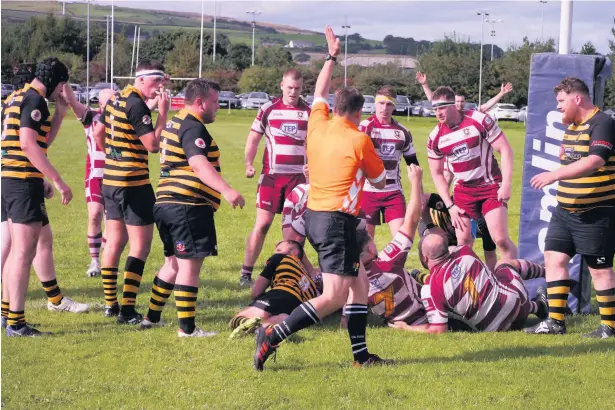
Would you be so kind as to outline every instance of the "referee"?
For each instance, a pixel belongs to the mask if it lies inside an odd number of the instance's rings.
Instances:
[[[317,323],[323,318],[338,310],[347,302],[343,312],[348,319],[348,329],[355,366],[371,365],[384,361],[377,356],[368,352],[365,335],[367,317],[368,283],[365,271],[360,264],[360,253],[356,237],[357,217],[364,184],[366,177],[375,188],[382,189],[386,183],[386,171],[369,137],[358,130],[364,98],[355,88],[343,88],[335,94],[334,118],[329,122],[329,108],[326,100],[336,57],[340,51],[340,43],[328,25],[325,30],[329,53],[315,85],[314,104],[308,124],[307,155],[311,186],[305,215],[307,238],[318,253],[320,269],[323,273],[324,290],[322,295],[301,304],[283,322],[272,327],[258,329],[254,365],[257,370],[261,371],[266,360],[289,335]]]
[[[561,168],[536,175],[531,181],[532,188],[541,189],[559,180],[557,195],[558,204],[552,214],[545,241],[545,262],[550,317],[533,327],[525,329],[528,334],[562,334],[566,333],[565,311],[571,284],[568,269],[569,260],[576,254],[580,254],[587,265],[594,281],[601,319],[601,326],[595,331],[582,336],[592,338],[615,338],[615,275],[613,269],[615,246],[615,122],[592,103],[587,85],[580,79],[568,77],[553,89],[557,97],[557,108],[563,115],[563,123],[569,124],[561,145],[560,154]]]
[[[205,257],[216,256],[218,252],[214,216],[214,212],[219,208],[222,196],[235,208],[245,206],[245,199],[221,177],[219,148],[205,126],[214,122],[219,105],[218,98],[220,87],[217,83],[203,79],[195,79],[188,84],[185,95],[185,106],[167,124],[161,135],[160,157],[161,171],[154,210],[154,217],[164,249],[165,263],[154,279],[148,313],[140,326],[145,329],[164,325],[160,318],[162,310],[173,288],[178,311],[179,337],[202,337],[215,336],[215,332],[207,332],[195,326],[196,304],[200,271]]]

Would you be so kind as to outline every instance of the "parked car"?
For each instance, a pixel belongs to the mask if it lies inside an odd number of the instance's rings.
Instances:
[[[75,95],[79,102],[85,103],[87,102],[87,98],[86,91],[85,87],[82,87],[78,84],[70,83],[71,87]]]
[[[1,84],[1,99],[3,100],[11,94],[15,89],[15,87],[11,84]]]
[[[611,116],[612,119],[615,120],[615,108],[611,107],[604,110],[605,113]]]
[[[375,97],[371,95],[363,95],[364,99],[364,104],[362,108],[362,113],[365,114],[371,114],[375,113]]]
[[[117,92],[121,90],[120,89],[118,85],[114,83],[104,83],[100,82],[102,83],[98,83],[90,90],[89,94],[89,98],[90,102],[98,103],[98,95],[99,94],[101,90],[105,89],[110,88]]]
[[[249,109],[259,109],[263,105],[269,102],[269,94],[262,92],[250,92],[247,98],[241,100],[241,104],[242,108]]]
[[[469,111],[473,110],[474,111],[478,110],[478,107],[476,103],[470,102],[466,102],[465,104],[464,102],[463,110],[465,111]]]
[[[218,100],[220,107],[229,107],[233,109],[239,108],[241,104],[240,100],[233,92],[229,91],[220,91]]]
[[[518,121],[519,109],[515,105],[511,104],[501,103],[497,103],[488,113],[496,119],[496,121],[507,120]]]
[[[527,106],[523,106],[519,111],[517,118],[517,121],[520,122],[526,123],[527,119]],[[613,118],[615,118],[614,116]]]
[[[416,103],[415,104],[412,108],[412,115],[425,117],[430,116],[435,116],[435,111],[432,106],[431,102],[427,100],[423,100]]]
[[[399,95],[396,98],[396,106],[395,113],[398,114],[406,114],[411,108],[411,104],[410,100],[407,96]]]

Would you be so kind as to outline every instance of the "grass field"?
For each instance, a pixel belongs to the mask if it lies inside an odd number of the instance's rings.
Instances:
[[[369,369],[353,369],[347,333],[338,329],[338,315],[319,326],[300,333],[299,340],[280,347],[277,362],[269,361],[263,374],[252,370],[253,339],[229,341],[226,325],[231,316],[249,300],[249,292],[237,285],[246,237],[254,221],[256,180],[243,177],[243,152],[245,139],[256,111],[220,111],[210,130],[219,145],[224,176],[245,195],[248,205],[244,210],[232,210],[226,203],[216,215],[220,256],[205,260],[198,299],[197,326],[221,332],[218,337],[202,340],[177,339],[176,309],[171,299],[162,315],[169,327],[144,332],[120,326],[102,316],[103,293],[100,278],[84,277],[89,258],[86,237],[87,218],[83,190],[85,144],[82,126],[70,115],[65,121],[63,129],[48,153],[76,194],[70,206],[63,207],[56,197],[47,204],[55,236],[55,254],[59,283],[65,294],[94,306],[91,313],[80,315],[50,313],[46,308],[46,299],[34,273],[31,277],[26,311],[28,322],[41,323],[40,329],[55,332],[54,337],[27,340],[2,337],[2,407],[8,409],[138,409],[188,408],[211,409],[276,409],[485,408],[550,408],[565,409],[612,408],[615,382],[615,342],[582,339],[579,333],[595,329],[600,321],[597,315],[569,319],[569,335],[558,337],[529,336],[517,331],[504,334],[448,334],[440,336],[415,335],[389,329],[370,319],[368,334],[369,350],[396,361],[396,365]],[[524,126],[506,123],[502,125],[515,150],[515,174],[510,211],[511,235],[516,241],[518,230]],[[163,261],[161,244],[156,236],[137,303],[139,311],[145,313],[154,273]],[[421,163],[426,165],[425,142],[435,119],[401,119],[412,130]],[[257,266],[261,266],[281,235],[279,217],[271,230]],[[149,164],[154,185],[157,179],[158,155],[153,155]],[[384,246],[390,234],[383,227],[377,233],[379,249]],[[424,184],[428,191],[434,188],[427,171]],[[419,266],[414,251],[407,266]]]

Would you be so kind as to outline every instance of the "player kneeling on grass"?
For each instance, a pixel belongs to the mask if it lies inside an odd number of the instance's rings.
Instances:
[[[252,333],[260,326],[267,327],[279,323],[288,317],[290,313],[302,303],[315,297],[320,293],[318,289],[319,278],[312,278],[308,273],[302,261],[304,254],[302,245],[298,242],[293,240],[283,240],[277,244],[274,255],[268,260],[264,269],[253,285],[251,294],[253,302],[241,311],[230,321],[229,325],[233,331],[230,338],[240,337]],[[271,285],[270,291],[265,290]]]
[[[496,331],[519,330],[525,324],[528,314],[532,313],[541,318],[546,318],[548,314],[548,306],[544,290],[539,292],[536,301],[529,300],[523,280],[533,279],[546,276],[544,267],[528,261],[518,259],[500,262],[493,273],[487,268],[469,246],[456,247],[450,252],[446,234],[439,228],[434,228],[429,230],[419,243],[419,256],[424,267],[429,268],[430,274],[426,276],[421,292],[422,301],[427,311],[428,325],[410,326],[408,330],[427,333],[446,333],[449,319],[458,319],[474,331]]]
[[[401,225],[390,243],[379,253],[371,236],[364,230],[357,231],[357,240],[361,253],[361,260],[365,267],[369,284],[369,305],[373,313],[385,320],[390,327],[405,329],[410,325],[422,324],[427,322],[426,313],[420,299],[420,286],[415,280],[404,268],[408,253],[412,246],[416,230],[420,219],[423,195],[422,180],[422,169],[412,163],[408,169],[408,176],[411,183],[411,196]]]
[[[164,247],[165,263],[154,279],[148,313],[141,323],[141,328],[149,328],[162,325],[161,312],[170,294],[174,290],[179,322],[178,337],[210,337],[217,333],[204,331],[195,325],[196,305],[200,270],[205,257],[217,256],[217,239],[213,213],[219,208],[222,196],[234,207],[244,208],[244,198],[221,177],[219,148],[205,126],[215,121],[216,112],[219,108],[218,97],[220,87],[217,83],[203,79],[197,79],[190,82],[186,88],[185,105],[167,124],[161,135],[160,151],[161,172],[153,214]]]

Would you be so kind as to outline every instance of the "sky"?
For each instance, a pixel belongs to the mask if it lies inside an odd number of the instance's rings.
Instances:
[[[341,35],[344,22],[351,26],[349,33],[359,32],[365,38],[381,40],[388,34],[405,37],[412,37],[416,40],[437,40],[454,33],[461,38],[479,42],[481,37],[481,17],[476,13],[481,10],[491,14],[486,18],[501,19],[500,23],[494,24],[496,34],[494,43],[504,49],[513,44],[520,44],[526,35],[530,40],[539,40],[543,29],[545,39],[552,37],[558,42],[559,36],[561,2],[549,1],[543,4],[539,0],[492,1],[371,1],[267,0],[238,1],[232,0],[218,0],[218,15],[248,20],[246,10],[261,11],[256,20],[294,26],[300,28],[322,32],[324,25],[329,24]],[[615,40],[610,31],[614,24],[615,12],[615,1],[591,1],[573,0],[572,49],[578,51],[587,40],[592,42],[599,53],[608,53],[608,39]],[[189,1],[130,1],[116,0],[115,4],[129,7],[192,12],[201,13],[201,0]],[[492,22],[483,25],[485,43],[491,43]],[[205,0],[205,14],[213,15],[214,0]],[[544,24],[541,16],[544,9]],[[102,4],[111,1],[97,1]]]

